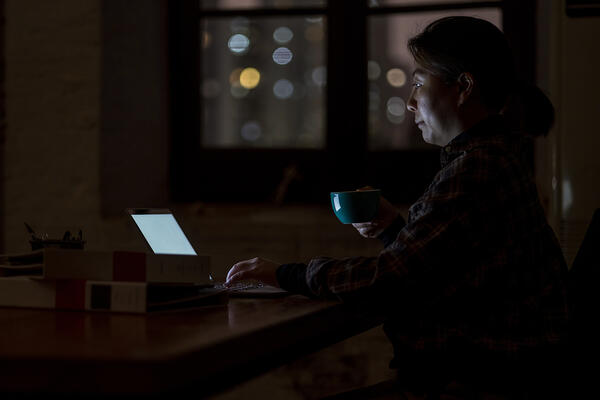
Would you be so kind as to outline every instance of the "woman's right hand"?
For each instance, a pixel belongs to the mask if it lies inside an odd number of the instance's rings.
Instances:
[[[372,221],[363,223],[352,223],[353,227],[356,228],[360,235],[366,238],[377,238],[386,228],[390,226],[395,219],[400,215],[400,211],[391,204],[387,199],[380,197],[379,207],[377,215]]]

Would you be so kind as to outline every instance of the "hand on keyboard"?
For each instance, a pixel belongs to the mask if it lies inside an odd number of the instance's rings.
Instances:
[[[277,287],[279,286],[276,275],[276,272],[280,264],[261,258],[257,257],[252,259],[241,261],[235,264],[228,272],[226,281],[226,285],[230,286],[236,284],[237,282],[256,281],[269,285]]]

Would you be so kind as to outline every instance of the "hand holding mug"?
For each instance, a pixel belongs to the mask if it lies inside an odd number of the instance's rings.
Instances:
[[[391,225],[394,220],[398,217],[400,213],[387,199],[380,197],[378,211],[376,216],[372,221],[360,223],[352,223],[353,227],[358,231],[361,236],[368,238],[375,238],[381,234],[385,229]]]

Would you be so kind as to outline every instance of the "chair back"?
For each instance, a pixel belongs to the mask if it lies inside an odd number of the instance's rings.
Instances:
[[[599,273],[600,269],[600,209],[596,209],[587,230],[583,241],[578,251],[568,274],[569,326],[568,366],[566,366],[571,395],[575,398],[584,398],[592,387],[591,382],[596,381],[595,368],[589,365],[597,362],[598,336],[600,332],[597,319],[600,315],[600,311],[598,307],[600,303],[600,291],[598,287],[600,283]]]
[[[568,275],[568,289],[571,323],[573,329],[572,333],[578,337],[582,334],[587,336],[593,332],[588,328],[599,325],[592,321],[599,316],[599,309],[595,306],[599,304],[599,295],[600,291],[598,287],[600,283],[599,273],[600,269],[600,209],[596,209],[587,230],[583,241],[579,248]]]

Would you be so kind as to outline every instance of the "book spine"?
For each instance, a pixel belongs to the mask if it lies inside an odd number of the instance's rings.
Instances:
[[[123,282],[89,281],[76,279],[56,280],[41,280],[22,277],[0,278],[0,306],[55,309],[64,310],[84,310],[138,313],[145,313],[147,309],[147,287],[146,283]]]
[[[93,280],[108,281],[113,280],[113,257],[112,252],[73,250],[55,249],[49,248],[44,250],[43,261],[43,277],[49,279],[72,279]]]
[[[137,252],[118,251],[112,252],[74,250],[47,249],[44,254],[44,277],[50,279],[78,279],[106,281],[144,282],[167,283],[210,283],[210,257],[206,256],[168,255],[160,255]]]
[[[147,285],[143,283],[129,282],[104,282],[97,281],[93,282],[86,282],[85,305],[85,309],[89,310],[138,313],[143,313],[147,311]]]

